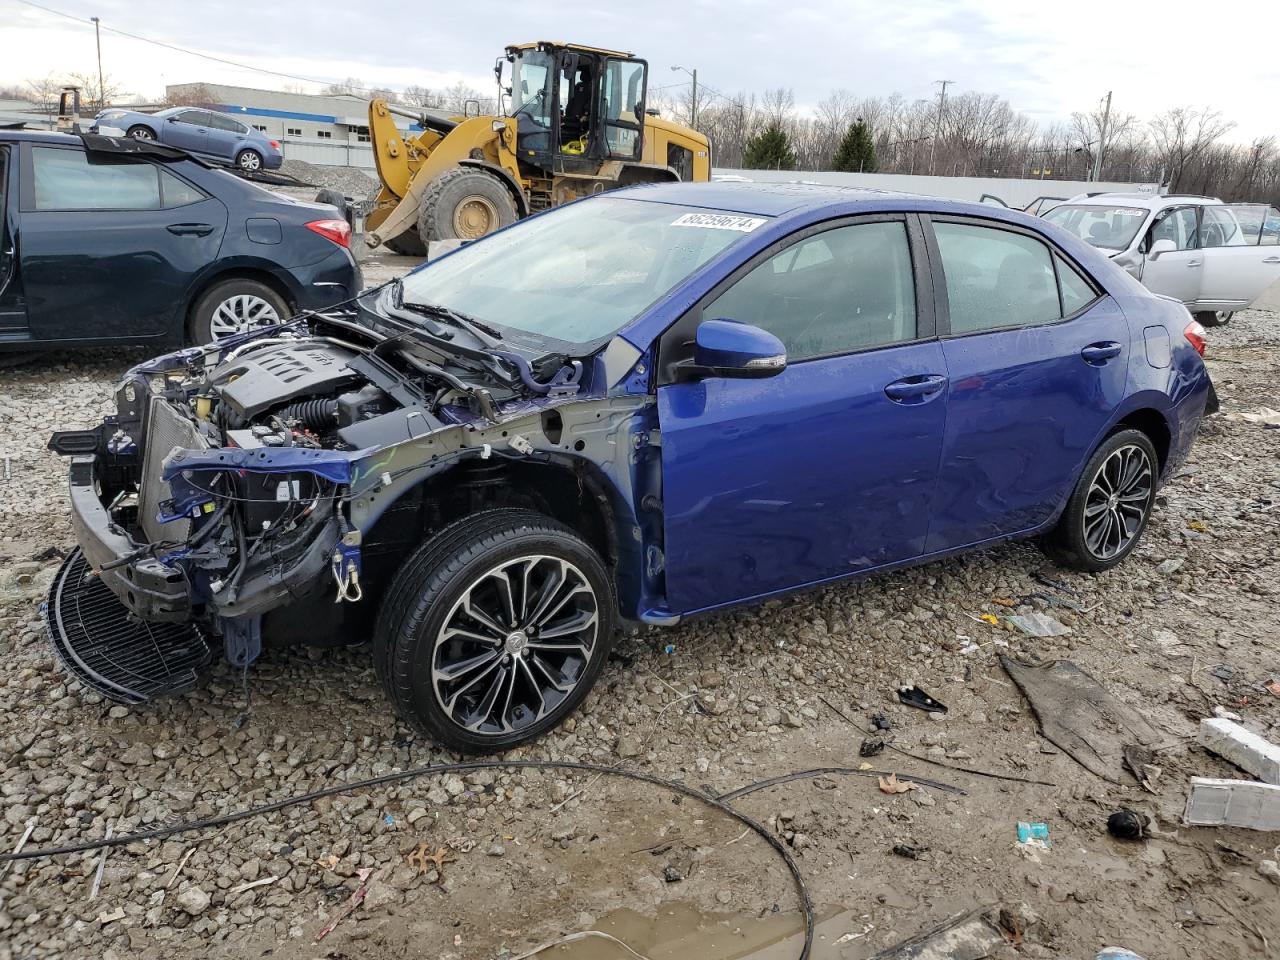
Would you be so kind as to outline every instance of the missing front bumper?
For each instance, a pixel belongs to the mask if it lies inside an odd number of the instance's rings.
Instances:
[[[189,689],[197,683],[213,661],[213,650],[199,629],[191,623],[145,622],[133,614],[92,570],[83,552],[77,548],[64,562],[52,584],[45,610],[46,626],[56,653],[67,671],[91,688],[114,701],[133,704]]]

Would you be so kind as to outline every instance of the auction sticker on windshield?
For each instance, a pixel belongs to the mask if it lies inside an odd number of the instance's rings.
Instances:
[[[688,213],[671,222],[673,226],[697,227],[745,232],[750,232],[767,222],[767,218],[762,218],[732,215],[704,213]]]

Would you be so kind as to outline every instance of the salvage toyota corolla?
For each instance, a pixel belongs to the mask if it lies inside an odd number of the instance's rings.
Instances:
[[[131,369],[116,390],[117,413],[94,430],[56,433],[51,448],[71,456],[70,493],[79,549],[66,560],[46,607],[52,640],[69,671],[113,699],[137,702],[195,684],[220,648],[236,668],[247,668],[265,643],[371,643],[375,668],[400,716],[453,749],[501,750],[547,731],[577,706],[598,676],[617,632],[1038,533],[1059,559],[1082,570],[1107,570],[1135,548],[1163,480],[1188,452],[1210,394],[1201,330],[1180,304],[1156,297],[1078,238],[1020,213],[933,199],[812,186],[715,183],[641,187],[562,206],[464,247],[337,310],[172,354]]]

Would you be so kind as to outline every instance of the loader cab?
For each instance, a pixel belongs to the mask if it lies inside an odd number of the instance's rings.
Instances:
[[[623,52],[542,42],[507,48],[507,60],[511,63],[510,114],[517,120],[517,151],[520,161],[550,173],[595,173],[606,160],[639,161],[643,145],[647,63]]]

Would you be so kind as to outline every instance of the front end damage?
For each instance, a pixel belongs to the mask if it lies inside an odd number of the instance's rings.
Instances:
[[[518,465],[562,472],[599,501],[609,518],[613,553],[629,555],[616,569],[642,569],[647,542],[650,576],[660,576],[660,525],[633,510],[659,476],[650,398],[639,390],[608,390],[602,358],[558,359],[551,374],[515,355],[498,353],[486,378],[429,342],[371,330],[347,317],[316,317],[163,357],[129,370],[116,389],[116,412],[94,430],[57,432],[49,447],[71,458],[69,483],[73,522],[79,548],[67,561],[50,594],[46,617],[54,647],[69,671],[110,698],[134,703],[193,686],[221,651],[232,665],[244,669],[258,657],[274,616],[345,622],[335,611],[374,604],[396,554],[412,548],[447,516],[451,476],[466,477],[469,510],[486,497],[515,497],[506,470]],[[641,607],[653,584],[619,584]],[[372,616],[350,630],[339,642],[364,642]],[[371,560],[376,582],[366,583]]]

